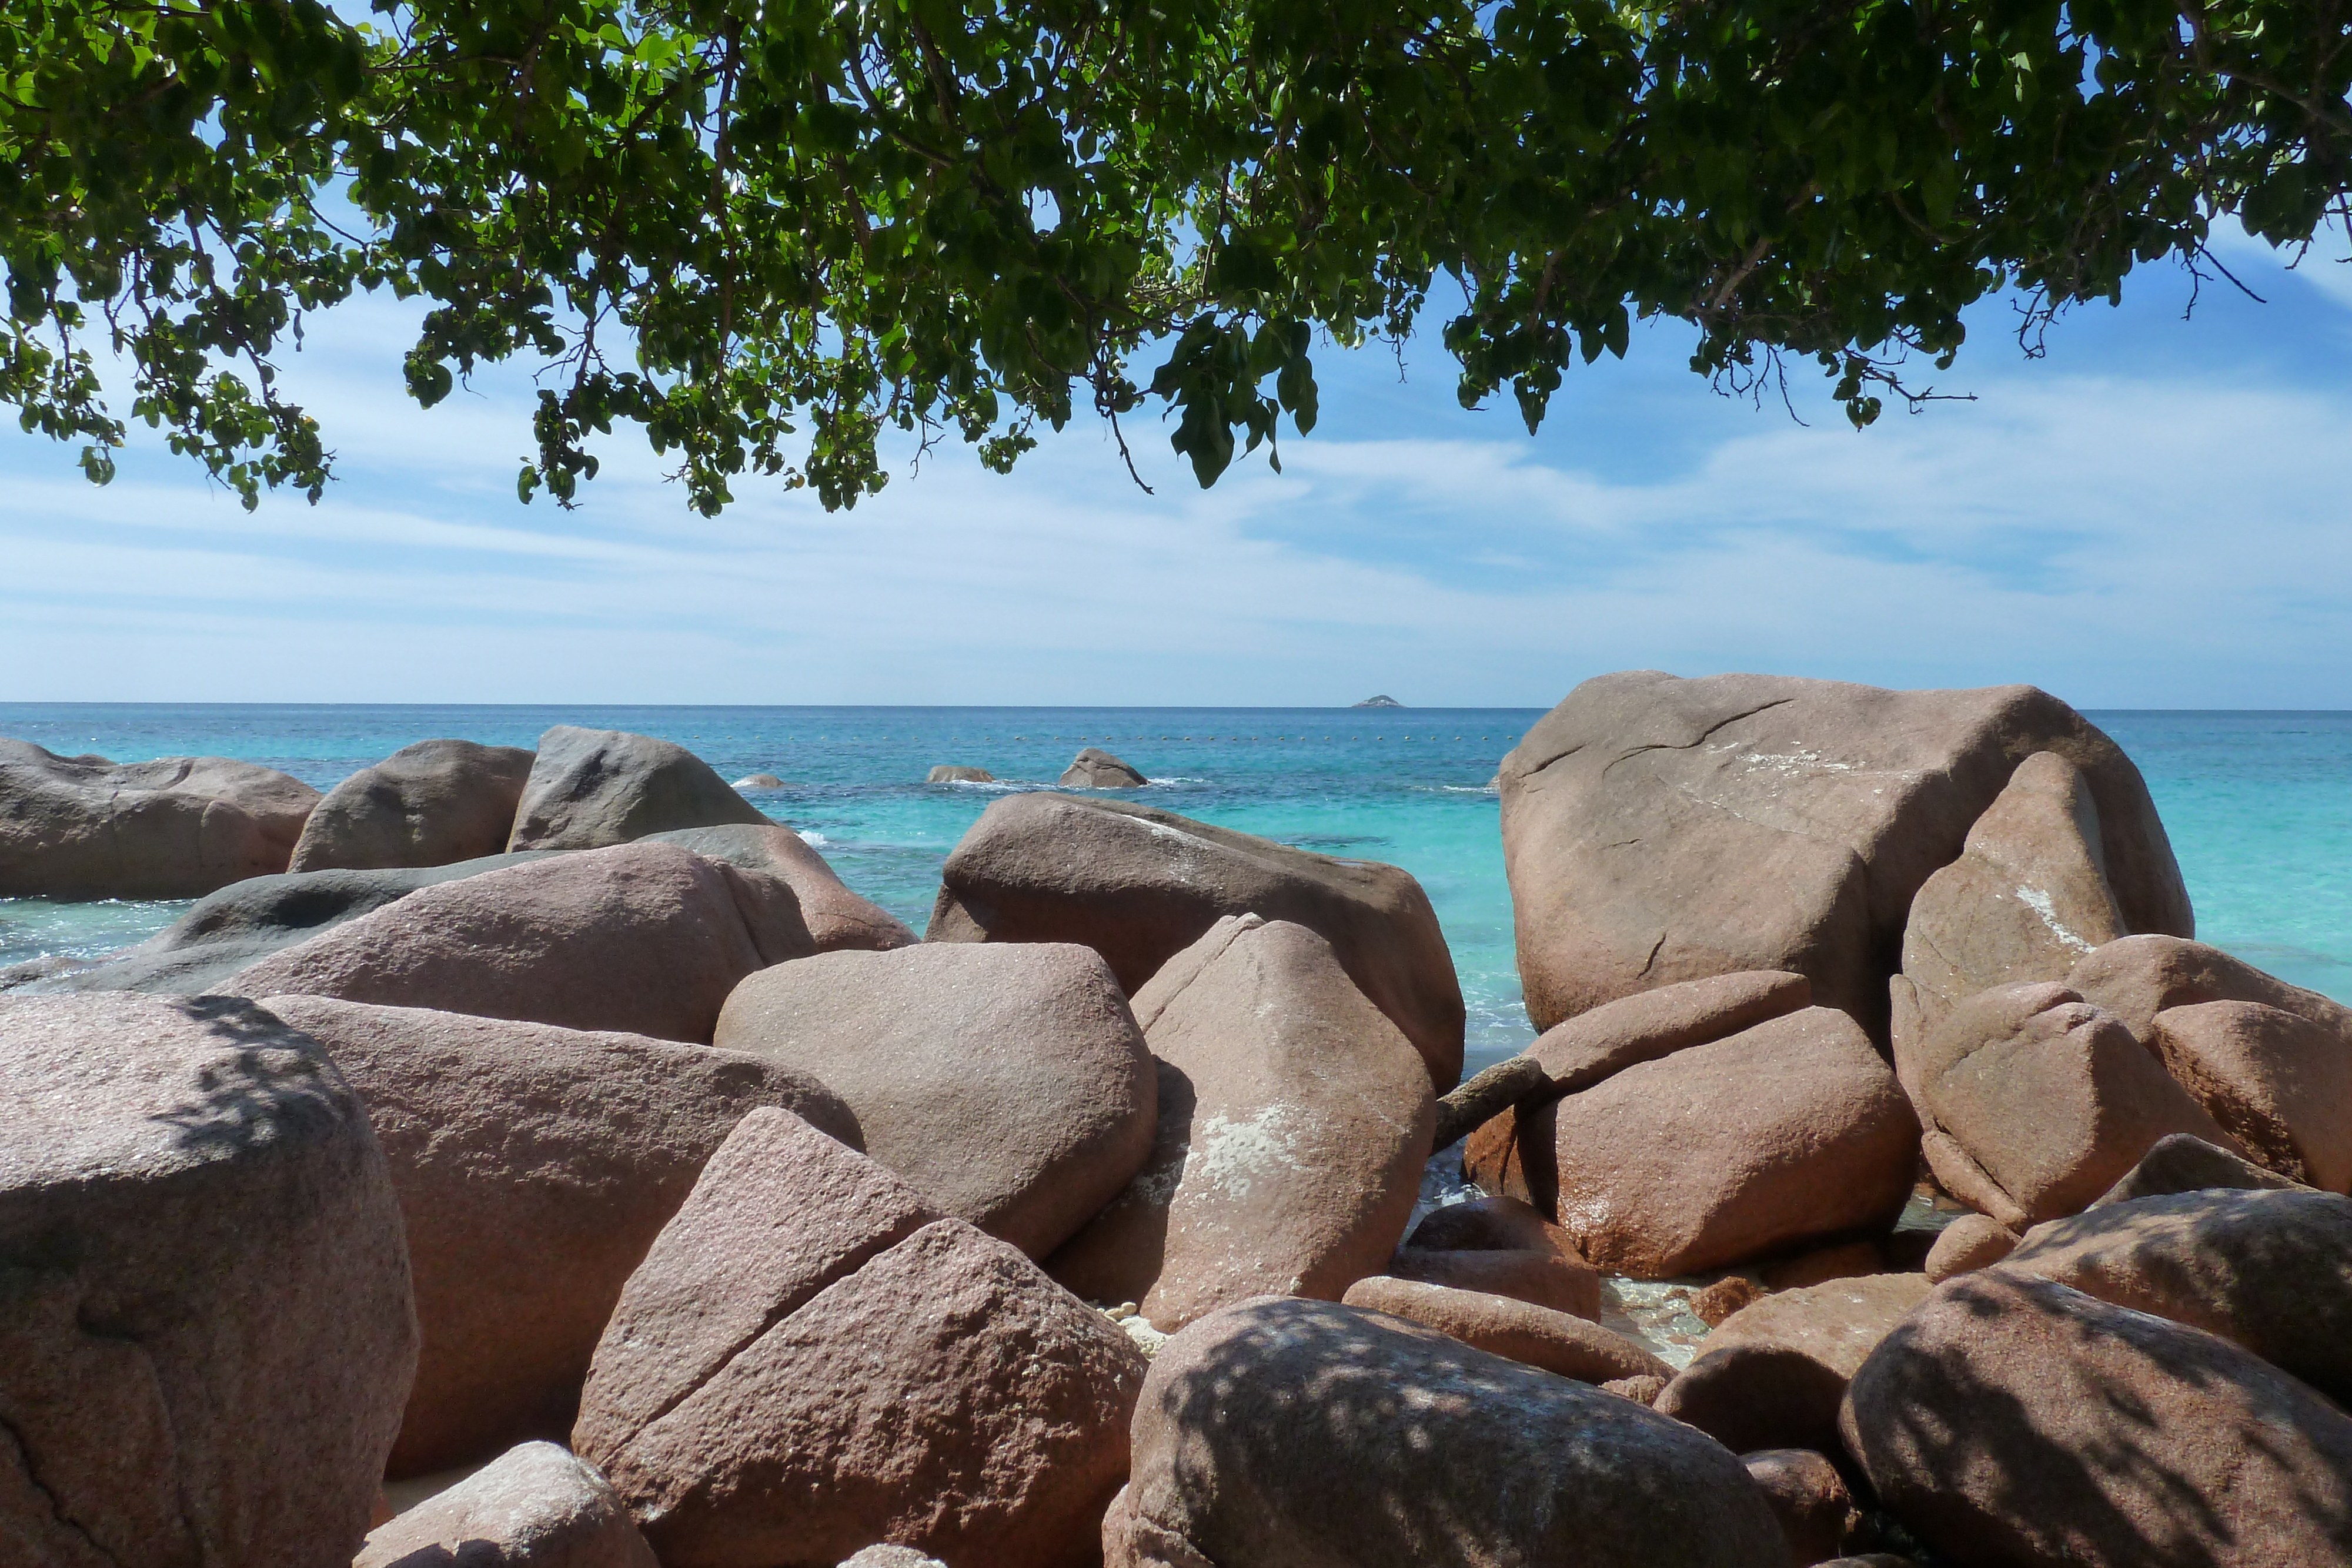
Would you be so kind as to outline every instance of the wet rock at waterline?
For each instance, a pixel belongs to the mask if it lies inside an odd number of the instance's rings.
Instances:
[[[1080,751],[1057,781],[1064,788],[1129,789],[1143,787],[1148,781],[1140,771],[1115,756],[1097,747],[1088,747]]]
[[[994,776],[986,769],[976,767],[961,765],[942,764],[932,766],[925,779],[928,783],[975,782],[980,783],[995,782]]]
[[[121,766],[99,757],[61,757],[29,743],[0,738],[0,897],[171,899],[197,897],[250,877],[282,872],[320,794],[310,786],[273,769],[223,758],[170,758]]]

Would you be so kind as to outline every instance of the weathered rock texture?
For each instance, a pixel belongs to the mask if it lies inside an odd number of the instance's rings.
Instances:
[[[2352,1409],[2352,1199],[2315,1190],[2199,1190],[2110,1205],[2034,1228],[2000,1265],[2005,1270],[2044,1277],[2115,1304],[2184,1322],[2230,1339]]]
[[[1197,1568],[1201,1564],[1294,1564],[1311,1568],[1462,1568],[1500,1563],[1576,1563],[1581,1568],[1754,1568],[1788,1560],[1780,1525],[1738,1459],[1704,1436],[1609,1393],[1486,1353],[1412,1323],[1333,1303],[1269,1299],[1228,1307],[1173,1338],[1154,1359],[1135,1422],[1133,1478],[1104,1524],[1104,1568]]]
[[[530,750],[445,738],[418,741],[353,774],[331,789],[310,815],[287,868],[296,872],[332,869],[362,870],[435,866],[499,853],[507,847],[521,791],[535,760]]]
[[[1858,1025],[1832,1009],[1810,1008],[1618,1071],[1580,1092],[1536,1107],[1522,1105],[1505,1144],[1495,1123],[1471,1139],[1465,1166],[1482,1188],[1524,1198],[1559,1219],[1584,1257],[1599,1267],[1654,1279],[1723,1266],[1839,1234],[1890,1227],[1909,1196],[1917,1129],[1901,1092]]]
[[[1355,988],[1325,939],[1300,925],[1242,916],[1223,920],[1135,996],[1135,1014],[1160,1064],[1157,1127],[1150,1154],[1129,1186],[1047,1262],[1055,1277],[1088,1300],[1139,1302],[1144,1315],[1164,1332],[1229,1302],[1268,1292],[1337,1298],[1353,1281],[1381,1270],[1410,1215],[1429,1150],[1434,1103],[1425,1068],[1403,1035]]]
[[[1925,1273],[1931,1282],[1939,1283],[1949,1277],[1998,1263],[2016,1248],[2021,1238],[1986,1215],[1967,1215],[1957,1220],[1938,1235],[1925,1261]]]
[[[2159,1139],[2138,1163],[2089,1207],[2093,1208],[2138,1198],[2210,1188],[2292,1189],[2304,1185],[2248,1161],[2240,1155],[2189,1134],[2173,1134]]]
[[[1078,1565],[1098,1552],[1098,1519],[1127,1469],[1129,1421],[1145,1367],[1142,1354],[1118,1327],[1055,1286],[1019,1252],[955,1219],[932,1219],[916,1194],[887,1171],[779,1111],[754,1111],[723,1146],[630,1283],[597,1354],[575,1435],[575,1449],[605,1469],[667,1568],[824,1568],[883,1540],[915,1547],[964,1568]]]
[[[307,994],[707,1042],[725,998],[744,975],[814,951],[795,898],[782,883],[664,844],[630,844],[556,856],[426,888],[274,955],[230,977],[225,988],[242,995]]]
[[[1341,1298],[1346,1304],[1415,1322],[1478,1349],[1582,1382],[1594,1384],[1644,1375],[1674,1376],[1673,1368],[1639,1345],[1588,1319],[1501,1295],[1376,1274],[1353,1283]]]
[[[2005,1266],[1949,1280],[1881,1343],[1853,1381],[1842,1423],[1845,1442],[1892,1514],[1936,1552],[1965,1563],[2067,1563],[2073,1568],[2143,1568],[2158,1563],[2243,1568],[2352,1560],[2352,1418],[2301,1383],[2231,1343],[2201,1331],[2121,1308]]]
[[[320,792],[287,775],[249,763],[217,758],[171,758],[120,766],[100,757],[62,758],[29,743],[0,738],[0,897],[176,899],[197,897],[244,878],[282,872]]]
[[[2079,768],[2057,753],[2043,751],[2025,758],[1999,796],[1969,830],[1962,856],[1928,878],[1912,902],[1903,937],[1903,972],[1893,982],[1893,1030],[1898,1040],[1916,1038],[1936,1028],[1957,1002],[1996,985],[2062,980],[2085,955],[2129,932],[2105,873],[2104,835],[2089,780]]]
[[[1769,1295],[1731,1314],[1710,1333],[1689,1364],[1658,1396],[1654,1408],[1706,1432],[1736,1451],[1788,1448],[1837,1451],[1839,1409],[1849,1381],[1888,1332],[1924,1300],[1931,1288],[1922,1274],[1883,1274],[1843,1280]]]
[[[1097,747],[1088,747],[1080,751],[1057,781],[1063,787],[1098,788],[1139,788],[1149,782],[1141,772],[1114,755]]]
[[[1844,1480],[1830,1459],[1818,1451],[1798,1448],[1752,1450],[1742,1455],[1742,1463],[1771,1507],[1790,1544],[1789,1561],[1800,1568],[1835,1561],[1844,1547],[1863,1533],[1864,1520]]]
[[[882,951],[912,945],[918,937],[903,922],[847,887],[817,851],[793,831],[773,823],[732,824],[649,833],[638,841],[672,844],[705,857],[771,877],[789,886],[797,901],[800,919],[815,951],[857,950]]]
[[[727,1000],[713,1040],[824,1081],[855,1113],[867,1155],[908,1179],[941,1213],[961,1218],[1040,1258],[1068,1239],[1136,1176],[1152,1145],[1157,1090],[1153,1060],[1108,967],[1092,949],[1068,945],[974,946],[926,944],[890,953],[833,953],[775,967],[748,977]]]
[[[1423,1056],[1438,1092],[1454,1087],[1461,1070],[1465,1011],[1455,971],[1428,898],[1414,878],[1391,865],[1329,858],[1126,801],[1028,792],[992,803],[950,853],[927,936],[930,941],[1074,942],[1096,947],[1130,996],[1222,917],[1247,914],[1303,925],[1327,939],[1357,988],[1390,1018]]]
[[[1790,969],[1814,981],[1814,1001],[1847,1011],[1878,1037],[1885,1028],[1888,984],[1915,895],[1934,873],[1960,857],[1967,834],[2029,755],[2052,751],[2082,770],[2098,811],[2104,867],[2129,930],[2191,934],[2189,902],[2140,775],[2116,745],[2063,703],[2030,686],[1906,693],[1797,678],[1734,674],[1685,681],[1655,672],[1625,672],[1584,682],[1529,732],[1501,766],[1502,826],[1517,915],[1519,963],[1529,1014],[1539,1030],[1618,998],[1666,984],[1744,970]]]
[[[763,824],[770,821],[698,757],[672,743],[630,733],[557,726],[543,734],[514,819],[509,849],[586,849],[625,843],[656,832],[730,823]]]
[[[352,1568],[659,1568],[650,1548],[613,1490],[595,1469],[551,1442],[531,1442],[518,1446],[470,1477],[374,1530]]]
[[[344,1568],[361,1544],[416,1358],[416,1336],[399,1210],[365,1110],[320,1046],[261,1009],[234,999],[101,996],[0,998],[0,1102],[8,1107],[0,1149],[0,1559],[48,1568],[206,1568],[215,1563]]]
[[[927,774],[926,783],[969,782],[994,782],[994,776],[986,769],[971,766],[941,764],[933,766]]]
[[[2085,956],[2069,974],[2065,983],[2086,999],[2117,1016],[2141,1042],[2153,1045],[2153,1019],[2161,1010],[2217,1001],[2258,1002],[2304,1018],[2352,1042],[2352,1010],[2325,996],[2288,984],[2213,946],[2168,936],[2145,935],[2124,937]]]
[[[2292,1012],[2257,1002],[2217,1001],[2166,1009],[2154,1016],[2155,1046],[2168,1071],[2210,1113],[2218,1124],[2264,1166],[2300,1182],[2341,1194],[2352,1186],[2352,1039]]]
[[[388,1471],[397,1479],[479,1459],[528,1437],[567,1434],[593,1353],[628,1278],[690,1190],[705,1162],[749,1110],[778,1104],[854,1145],[857,1124],[832,1093],[808,1076],[754,1057],[628,1034],[583,1032],[545,1025],[288,995],[265,1005],[322,1043],[366,1103],[387,1157],[405,1223],[422,1340],[420,1363]]]
[[[232,976],[258,960],[426,887],[542,858],[545,852],[526,852],[427,868],[287,873],[247,879],[209,894],[179,919],[147,941],[12,988],[26,993],[135,989],[167,996],[216,993]]]
[[[2128,1171],[2161,1136],[2182,1132],[2222,1144],[2227,1135],[2116,1019],[2055,982],[1997,988],[1961,1002],[1916,1051],[1897,1057],[1896,1066],[1923,1124],[1922,1150],[1945,1189],[2013,1230],[2082,1209]]]

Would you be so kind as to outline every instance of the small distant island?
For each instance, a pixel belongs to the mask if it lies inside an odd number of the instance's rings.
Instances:
[[[1391,696],[1381,695],[1367,698],[1350,706],[1355,708],[1400,708],[1404,706]]]

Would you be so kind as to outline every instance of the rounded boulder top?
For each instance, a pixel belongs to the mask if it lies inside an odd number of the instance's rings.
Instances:
[[[1401,708],[1405,706],[1391,696],[1385,695],[1378,695],[1352,704],[1351,707],[1360,709],[1373,708]]]
[[[1079,752],[1058,781],[1060,786],[1104,789],[1139,788],[1148,783],[1146,777],[1130,764],[1098,747],[1088,747]]]

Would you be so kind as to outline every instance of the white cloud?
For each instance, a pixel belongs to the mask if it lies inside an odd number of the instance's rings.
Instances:
[[[0,697],[25,699],[811,702],[1331,703],[1386,689],[1412,703],[1548,704],[1580,677],[1615,667],[1776,669],[1911,685],[2032,680],[2086,706],[2352,706],[2343,635],[2352,622],[2351,399],[2311,388],[1995,371],[1986,402],[1885,418],[1870,433],[1795,426],[1776,411],[1731,417],[1693,382],[1707,438],[1656,470],[1579,460],[1572,402],[1533,444],[1443,407],[1444,386],[1418,384],[1430,413],[1413,440],[1288,442],[1284,476],[1241,465],[1207,495],[1168,460],[1158,497],[1135,491],[1099,434],[1074,430],[1002,480],[950,450],[845,515],[758,484],[720,520],[698,519],[625,434],[579,512],[515,503],[511,481],[527,422],[517,377],[425,414],[361,369],[398,335],[383,313],[355,319],[345,343],[314,330],[303,384],[352,476],[318,508],[274,497],[252,516],[184,468],[138,456],[108,491],[68,478],[67,455],[26,438],[0,446]]]

